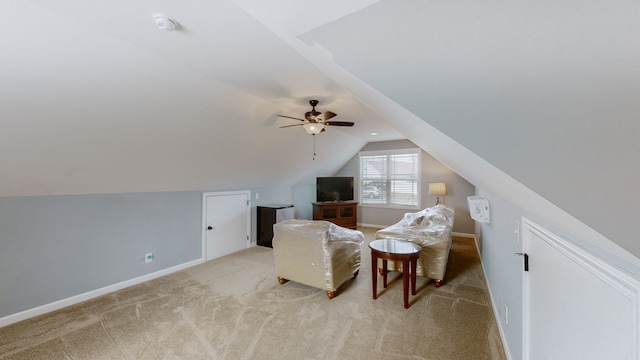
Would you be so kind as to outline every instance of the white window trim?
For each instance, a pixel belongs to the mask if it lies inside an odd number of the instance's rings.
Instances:
[[[421,185],[422,169],[422,152],[420,148],[407,148],[403,149],[378,150],[368,151],[362,151],[358,153],[358,175],[354,185],[360,207],[378,208],[391,209],[420,210],[422,197],[421,191],[422,187]],[[364,203],[362,202],[360,189],[361,183],[361,156],[393,155],[397,154],[417,154],[418,167],[417,182],[417,206],[404,205],[382,204],[376,204]]]

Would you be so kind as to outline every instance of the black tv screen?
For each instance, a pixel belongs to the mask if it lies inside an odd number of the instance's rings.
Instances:
[[[354,177],[317,177],[317,202],[336,201],[336,202],[343,201],[350,201],[354,200]]]

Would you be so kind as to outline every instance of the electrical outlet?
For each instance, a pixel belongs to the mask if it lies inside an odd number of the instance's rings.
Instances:
[[[145,264],[147,263],[151,263],[153,260],[153,254],[151,253],[147,253],[144,258],[145,260]]]
[[[256,192],[255,195],[255,199],[258,200],[259,198],[259,193]]]

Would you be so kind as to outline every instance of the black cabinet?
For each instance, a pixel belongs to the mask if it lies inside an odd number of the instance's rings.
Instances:
[[[273,231],[273,225],[278,222],[289,219],[293,219],[294,213],[294,209],[293,205],[275,204],[271,204],[267,205],[257,206],[257,245],[269,247],[272,247]]]

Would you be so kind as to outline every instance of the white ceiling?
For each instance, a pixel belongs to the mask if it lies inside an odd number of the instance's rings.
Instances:
[[[337,83],[330,79],[246,12],[230,1],[34,1],[6,1],[2,6],[2,81],[0,85],[3,126],[0,159],[4,169],[0,196],[27,195],[216,189],[294,184],[306,177],[335,172],[368,141],[406,138]],[[277,113],[300,117],[309,109],[309,99],[321,100],[317,110],[338,112],[335,120],[356,122],[354,128],[332,127],[316,138],[317,156],[313,161],[313,140],[301,127],[278,129],[297,121],[278,118]],[[180,23],[179,31],[168,32],[157,29],[151,16],[155,11],[164,13]]]
[[[293,185],[305,179],[338,171],[366,142],[410,138],[477,186],[489,188],[498,175],[474,172],[461,151],[452,151],[445,139],[465,149],[638,255],[640,246],[634,243],[632,221],[620,222],[621,214],[637,214],[636,204],[640,198],[638,155],[640,126],[640,3],[630,1],[578,0],[521,2],[487,1],[384,0],[332,1],[189,0],[185,1],[9,0],[0,3],[0,196],[246,188]],[[321,100],[317,110],[338,112],[336,120],[356,122],[353,128],[333,127],[316,137],[317,157],[312,161],[313,141],[301,128],[277,128],[291,122],[275,115],[303,115],[311,98]],[[172,16],[181,26],[174,32],[157,30],[150,15],[157,12]]]

